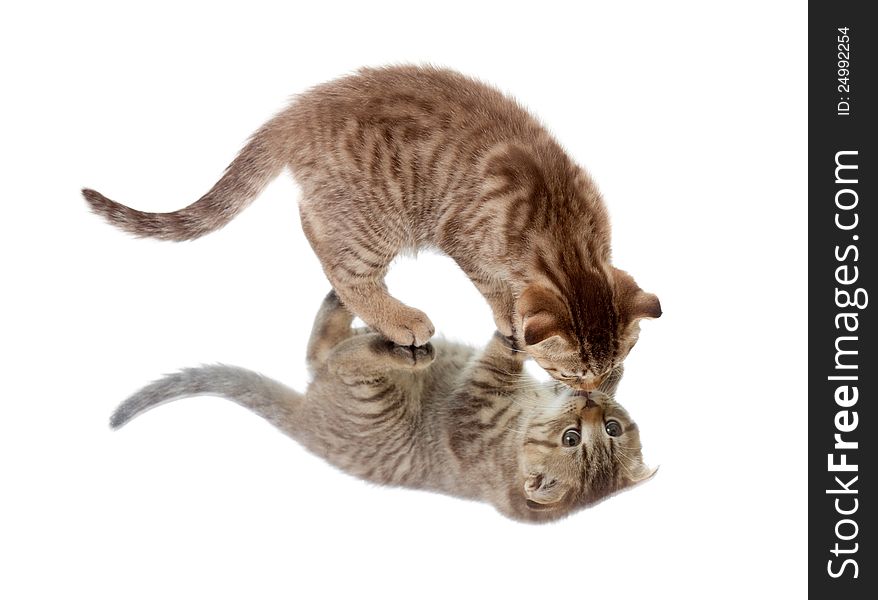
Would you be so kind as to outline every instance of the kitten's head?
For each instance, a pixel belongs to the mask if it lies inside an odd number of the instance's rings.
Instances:
[[[662,312],[657,296],[642,291],[630,275],[618,269],[587,269],[583,267],[581,276],[564,278],[566,290],[548,280],[530,284],[519,297],[516,308],[517,327],[519,342],[529,354],[554,378],[578,389],[588,391],[595,390],[623,361],[637,341],[640,329],[639,323],[642,318],[658,318]]]
[[[538,520],[555,518],[594,503],[612,494],[650,478],[656,472],[643,462],[638,428],[625,410],[608,395],[600,391],[588,392],[568,390],[559,395],[557,404],[536,413],[528,426],[521,463],[527,518]]]

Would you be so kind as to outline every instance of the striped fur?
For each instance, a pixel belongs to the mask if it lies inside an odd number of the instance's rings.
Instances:
[[[496,89],[452,71],[426,67],[405,66],[363,70],[304,92],[253,136],[219,181],[202,199],[173,213],[146,213],[119,204],[90,189],[83,192],[92,209],[115,225],[136,235],[179,241],[195,238],[226,225],[286,166],[304,191],[300,206],[304,231],[342,301],[371,327],[400,345],[423,345],[434,333],[433,325],[424,313],[390,296],[383,282],[389,265],[397,254],[431,246],[454,258],[492,306],[498,330],[511,337],[556,378],[588,391],[619,365],[637,339],[639,319],[660,316],[659,299],[640,290],[631,277],[610,265],[610,225],[601,195],[587,173],[572,161],[537,119]]]
[[[499,332],[483,351],[439,339],[420,348],[398,346],[372,331],[351,329],[352,316],[331,293],[326,299],[315,322],[308,351],[313,380],[304,396],[251,371],[235,367],[213,366],[185,370],[149,385],[123,402],[110,419],[114,429],[162,402],[195,395],[220,395],[252,409],[319,456],[348,473],[375,483],[434,491],[493,504],[501,513],[517,520],[536,522],[557,519],[649,477],[652,472],[642,462],[639,432],[624,409],[613,401],[611,387],[605,392],[577,393],[560,384],[540,385],[522,371],[522,357]],[[561,446],[562,435],[571,427],[582,433],[582,443],[575,447]],[[609,437],[604,427],[613,418],[626,430],[620,437]]]

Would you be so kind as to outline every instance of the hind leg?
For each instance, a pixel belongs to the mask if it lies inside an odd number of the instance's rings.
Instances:
[[[420,310],[407,306],[390,295],[384,283],[384,279],[390,263],[399,251],[399,244],[392,241],[389,234],[383,236],[367,234],[354,228],[337,216],[333,222],[303,207],[302,220],[306,235],[319,259],[330,282],[341,301],[348,310],[362,319],[370,327],[395,343],[404,346],[422,346],[433,336],[434,328],[429,318]]]

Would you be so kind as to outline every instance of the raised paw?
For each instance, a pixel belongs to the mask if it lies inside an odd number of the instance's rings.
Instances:
[[[424,346],[434,334],[435,329],[431,321],[422,311],[405,306],[395,317],[394,321],[388,321],[378,328],[380,332],[399,346]]]

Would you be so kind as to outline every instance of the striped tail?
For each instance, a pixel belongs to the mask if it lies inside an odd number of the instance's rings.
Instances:
[[[213,395],[228,399],[255,412],[286,433],[293,436],[297,411],[304,399],[301,394],[276,381],[244,368],[224,365],[210,365],[197,368],[188,368],[162,378],[146,386],[125,400],[114,412],[110,419],[111,428],[118,429],[134,418],[154,407],[167,402],[192,396]]]
[[[182,241],[194,239],[219,229],[227,224],[247,206],[251,203],[270,181],[277,177],[284,167],[283,149],[276,147],[277,133],[272,131],[272,122],[269,122],[252,137],[226,170],[224,174],[208,193],[187,207],[170,213],[152,213],[139,211],[109,199],[93,189],[83,189],[82,193],[92,210],[120,229],[139,237],[149,237],[174,241]]]

